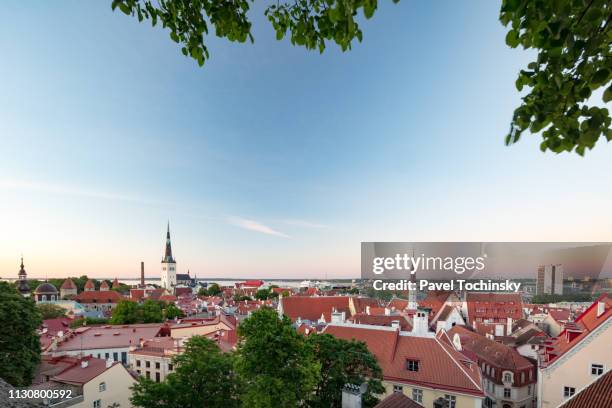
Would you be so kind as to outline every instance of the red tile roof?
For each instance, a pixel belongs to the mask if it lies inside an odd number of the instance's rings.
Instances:
[[[90,279],[85,283],[84,288],[87,289],[95,289],[95,286],[93,280]]]
[[[348,340],[353,339],[365,342],[368,348],[376,357],[383,372],[383,379],[400,383],[413,384],[432,388],[465,393],[481,397],[484,396],[479,368],[477,364],[455,350],[452,346],[433,337],[421,337],[402,335],[396,330],[376,328],[372,326],[328,325],[323,332]],[[406,369],[407,360],[419,360],[419,371],[410,371]]]
[[[479,323],[489,319],[492,322],[501,322],[505,323],[509,316],[514,320],[522,318],[522,300],[520,294],[508,293],[490,293],[468,292],[466,296],[469,324],[473,326],[475,321]]]
[[[382,326],[391,327],[394,321],[399,321],[400,327],[402,331],[410,331],[412,327],[411,323],[407,320],[405,316],[401,315],[368,315],[364,313],[358,313],[353,316],[350,319],[354,324],[360,324]]]
[[[83,368],[80,361],[50,379],[54,381],[73,384],[85,384],[106,371],[115,365],[120,364],[119,362],[113,362],[110,367],[106,367],[106,361],[103,359],[83,357],[83,361],[87,361],[87,366]]]
[[[414,401],[404,394],[400,392],[394,392],[385,398],[377,404],[374,408],[421,408],[423,406]]]
[[[294,321],[300,318],[303,320],[318,321],[323,315],[327,322],[331,322],[331,312],[334,310],[346,313],[346,317],[350,317],[349,300],[349,296],[316,297],[292,296],[280,299],[282,305],[283,313]]]
[[[447,333],[452,340],[457,333],[459,336],[462,347],[477,355],[479,359],[486,362],[490,365],[501,369],[513,371],[513,372],[523,370],[535,369],[535,365],[530,361],[518,353],[515,349],[490,339],[477,333],[473,332],[462,326],[454,326]],[[537,381],[534,375],[533,382]]]
[[[162,329],[162,324],[153,324],[112,325],[100,326],[86,326],[77,328],[64,340],[58,343],[56,352],[68,351],[75,351],[83,349],[121,348],[139,345],[142,339],[150,339],[157,336]]]
[[[562,332],[544,348],[543,360],[542,365],[546,366],[552,363],[562,355],[579,343],[594,330],[609,319],[612,315],[612,299],[609,295],[604,293],[588,308],[582,314],[576,318],[574,323],[566,325]],[[597,316],[598,306],[598,302],[603,302],[604,310],[600,316]]]
[[[60,289],[77,289],[77,287],[73,280],[69,278],[65,280],[64,281],[61,286]]]
[[[608,370],[608,372],[602,375],[588,386],[577,393],[570,399],[558,408],[593,408],[608,407],[612,405],[612,370]]]
[[[395,310],[399,311],[403,311],[408,305],[408,300],[401,299],[397,298],[393,298],[388,304],[388,308],[395,308]]]
[[[552,317],[555,321],[560,322],[566,322],[570,320],[571,312],[569,309],[551,309],[548,311],[548,315]]]
[[[105,290],[107,291],[85,291],[77,295],[74,300],[80,303],[117,303],[125,298],[115,291]]]
[[[112,283],[112,288],[119,288],[120,286],[120,284],[117,278],[115,278]]]
[[[103,280],[100,285],[100,290],[105,289],[109,290],[108,289],[110,288],[107,281],[105,280]]]

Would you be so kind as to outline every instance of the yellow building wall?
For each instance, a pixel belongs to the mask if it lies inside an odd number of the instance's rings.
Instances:
[[[448,394],[456,397],[456,408],[481,408],[484,397],[483,398],[447,391],[436,390],[423,387],[415,387],[406,384],[383,381],[383,385],[386,391],[384,396],[381,397],[381,399],[393,393],[393,385],[399,385],[403,387],[403,393],[407,396],[412,399],[413,388],[421,389],[423,392],[423,401],[420,403],[425,407],[432,407],[435,400]]]

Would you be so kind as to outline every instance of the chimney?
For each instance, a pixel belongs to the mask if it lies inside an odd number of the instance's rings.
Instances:
[[[430,309],[426,308],[421,308],[419,307],[413,316],[413,324],[412,333],[416,335],[426,335],[429,331],[429,327],[428,329],[429,323],[428,318]]]
[[[400,329],[400,321],[398,320],[393,320],[391,323],[391,327],[396,329]]]
[[[605,309],[606,303],[603,301],[599,301],[597,305],[597,317],[599,317],[605,313]]]
[[[342,390],[341,405],[342,408],[362,408],[362,394],[367,390],[367,384],[365,383],[360,386],[354,384],[350,384],[346,383]]]
[[[81,368],[87,368],[88,366],[88,360],[82,360],[81,363]]]
[[[145,286],[144,269],[144,263],[142,260],[141,265],[141,286],[143,287]]]
[[[106,365],[105,363],[106,368],[110,368],[113,364],[113,360],[111,360],[110,358],[106,360]]]
[[[366,314],[369,315],[370,315],[370,307],[368,304],[366,307]]]
[[[506,334],[508,337],[512,333],[512,329],[513,321],[512,317],[508,317],[507,320],[507,327]]]
[[[387,316],[391,315],[391,310],[389,308],[385,307],[384,311]]]
[[[343,312],[333,311],[331,314],[331,323],[335,324],[342,323],[345,321],[345,312]]]

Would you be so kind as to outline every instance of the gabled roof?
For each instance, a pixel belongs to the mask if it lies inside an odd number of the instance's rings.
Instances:
[[[458,352],[450,345],[434,337],[420,337],[402,334],[397,330],[364,325],[337,325],[331,324],[324,329],[324,333],[330,334],[336,337],[349,340],[353,339],[365,342],[369,350],[375,355],[382,370],[384,379],[393,382],[418,385],[431,388],[464,393],[479,396],[484,396],[480,372],[477,363]],[[419,360],[419,371],[408,371],[407,366],[407,360]]]
[[[422,408],[423,406],[414,401],[407,396],[401,392],[394,392],[379,402],[374,408]]]
[[[92,279],[87,279],[89,280],[85,283],[84,288],[89,289],[95,289],[95,285]]]
[[[557,359],[578,344],[592,332],[609,319],[612,315],[612,299],[608,294],[604,293],[579,316],[575,320],[574,324],[568,324],[554,341],[546,345],[543,358],[542,365],[547,366],[551,364]],[[601,301],[604,306],[603,313],[597,317],[598,309],[598,305]]]
[[[283,297],[279,302],[282,304],[282,312],[294,321],[300,318],[303,320],[318,321],[323,315],[327,322],[331,321],[331,314],[333,310],[346,313],[346,317],[350,317],[349,296],[312,297],[298,296]]]
[[[155,323],[153,324],[114,325],[98,326],[86,326],[77,328],[67,336],[64,340],[59,342],[55,351],[59,352],[64,351],[72,351],[86,349],[98,349],[121,348],[139,345],[141,339],[149,339],[157,336],[160,332],[163,324]]]
[[[408,305],[408,300],[398,298],[394,298],[388,303],[387,307],[390,308],[395,308],[395,310],[399,311],[403,311]]]
[[[65,280],[64,281],[61,286],[60,289],[77,289],[77,287],[73,280],[69,278]]]
[[[610,406],[612,391],[612,370],[608,370],[608,372],[602,375],[596,380],[573,396],[573,397],[560,406],[559,408],[596,408]]]
[[[80,303],[117,303],[125,298],[115,291],[105,290],[107,291],[85,291],[77,295],[74,300]]]
[[[471,331],[461,326],[454,326],[448,331],[448,335],[452,340],[456,334],[458,334],[463,348],[470,351],[489,364],[498,368],[513,371],[528,369],[536,367],[533,363],[521,355],[513,348],[497,342],[479,334]]]
[[[356,324],[360,324],[391,327],[394,321],[398,321],[400,325],[400,329],[403,331],[408,331],[412,330],[412,326],[405,316],[401,315],[368,315],[364,313],[357,313],[349,319]]]
[[[466,296],[469,324],[473,325],[476,318],[496,320],[503,320],[510,317],[514,320],[522,318],[522,302],[521,295],[516,293],[490,293],[468,292]]]
[[[80,361],[51,378],[52,381],[73,384],[85,384],[114,366],[121,363],[117,362],[111,363],[110,367],[107,367],[105,359],[91,358],[84,357],[83,360],[87,362],[85,367],[82,366]]]

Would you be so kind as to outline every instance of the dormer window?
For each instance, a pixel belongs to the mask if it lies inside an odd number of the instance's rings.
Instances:
[[[419,360],[409,359],[407,359],[406,362],[406,369],[409,371],[418,372],[419,370]]]
[[[509,372],[505,372],[503,375],[503,382],[508,383],[512,383],[513,379],[512,378],[512,373]]]

